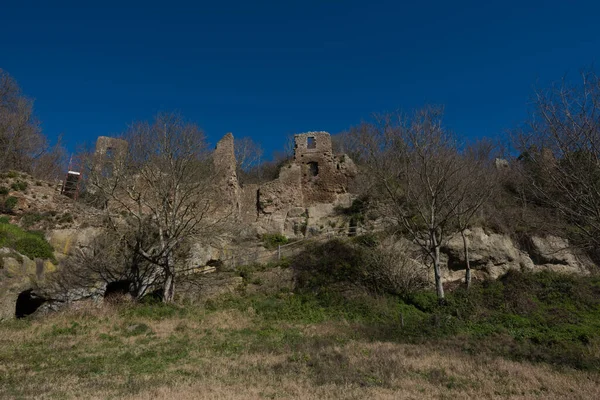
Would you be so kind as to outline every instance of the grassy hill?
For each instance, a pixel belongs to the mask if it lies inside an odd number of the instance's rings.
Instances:
[[[0,398],[126,398],[231,399],[264,398],[351,399],[374,398],[453,398],[587,399],[600,397],[600,279],[567,277],[554,274],[511,274],[495,282],[476,285],[469,295],[460,290],[453,291],[446,306],[439,306],[428,292],[417,293],[409,300],[356,293],[350,296],[332,291],[292,293],[228,295],[202,304],[174,305],[152,304],[106,304],[101,307],[89,305],[77,310],[37,318],[11,321],[0,325]]]

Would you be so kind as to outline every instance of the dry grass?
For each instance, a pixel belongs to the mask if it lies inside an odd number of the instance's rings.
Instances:
[[[373,341],[356,336],[351,323],[329,321],[318,324],[295,324],[273,326],[249,309],[244,312],[230,309],[211,311],[201,309],[159,316],[137,312],[133,307],[108,306],[101,308],[86,308],[30,321],[17,321],[0,325],[0,398],[179,399],[269,399],[282,398],[321,399],[491,399],[500,398],[523,399],[600,399],[600,376],[596,373],[571,370],[558,370],[543,364],[520,363],[487,356],[469,355],[431,346]]]

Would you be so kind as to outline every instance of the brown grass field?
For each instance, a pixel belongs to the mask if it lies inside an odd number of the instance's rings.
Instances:
[[[186,312],[145,313],[130,305],[93,307],[27,320],[8,321],[0,324],[0,399],[348,399],[600,399],[600,374],[510,360],[487,355],[467,354],[443,345],[397,343],[374,340],[364,335],[356,324],[343,321],[328,321],[320,323],[269,323],[253,310],[186,308]]]

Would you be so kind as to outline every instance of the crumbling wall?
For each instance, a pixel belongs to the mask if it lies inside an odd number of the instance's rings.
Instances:
[[[240,217],[242,222],[247,224],[251,224],[256,222],[258,217],[258,201],[259,185],[255,184],[248,184],[241,187],[240,202]]]
[[[346,193],[350,179],[356,175],[356,168],[350,158],[345,155],[337,156],[333,154],[330,134],[326,132],[309,132],[302,134],[295,135],[295,152],[294,159],[296,164],[300,165],[302,173],[302,184],[303,196],[306,207],[322,203],[337,203],[338,195]]]
[[[290,209],[304,206],[302,186],[302,171],[301,166],[295,163],[290,163],[282,167],[276,180],[261,185],[258,191],[258,204],[259,221],[264,230],[284,233],[286,218]]]
[[[211,193],[217,206],[213,216],[219,218],[232,215],[245,226],[254,226],[258,232],[279,232],[291,236],[301,236],[305,234],[308,225],[321,225],[336,205],[348,205],[351,200],[348,191],[349,181],[356,175],[356,167],[347,155],[333,155],[331,136],[326,132],[310,132],[295,135],[294,159],[280,169],[278,178],[265,184],[240,186],[237,177],[233,135],[229,132],[218,142],[212,156],[216,179]],[[127,141],[106,137],[98,137],[96,154],[105,158],[110,151],[112,158],[124,155],[127,150]]]
[[[99,136],[96,143],[95,154],[98,155],[107,155],[111,154],[116,157],[124,157],[127,151],[128,147],[128,143],[126,140],[103,136]]]
[[[215,189],[216,201],[220,203],[216,214],[225,215],[231,213],[238,215],[240,214],[240,188],[237,177],[236,168],[236,161],[234,149],[234,138],[232,134],[228,133],[218,142],[212,156],[215,170]]]

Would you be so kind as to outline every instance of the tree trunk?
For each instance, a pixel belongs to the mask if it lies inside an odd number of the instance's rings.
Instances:
[[[163,285],[163,302],[167,303],[171,303],[173,301],[174,297],[174,277],[171,271],[166,271],[164,284]]]
[[[437,236],[435,232],[431,232],[430,236],[431,238],[432,249],[434,254],[434,271],[436,290],[437,295],[439,303],[443,303],[445,298],[440,265],[440,244],[438,243]]]
[[[465,277],[465,281],[467,290],[470,288],[471,284],[471,272],[469,256],[469,249],[468,242],[467,238],[465,234],[465,230],[461,230],[461,234],[463,241],[464,253],[466,265]]]
[[[174,298],[174,288],[175,282],[174,265],[174,261],[171,253],[168,253],[165,258],[166,264],[164,269],[165,273],[165,279],[163,287],[163,300],[165,303],[169,303],[173,302]]]

